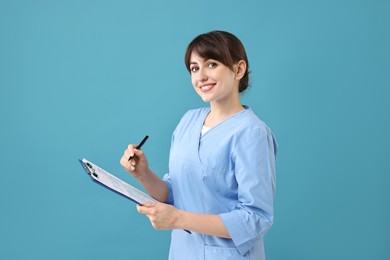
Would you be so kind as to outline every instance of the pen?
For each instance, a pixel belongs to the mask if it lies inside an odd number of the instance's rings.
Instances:
[[[140,150],[142,146],[146,141],[149,137],[147,134],[143,139],[139,144],[139,145],[135,147],[135,148]],[[129,161],[134,157],[132,156],[130,156],[128,160]]]

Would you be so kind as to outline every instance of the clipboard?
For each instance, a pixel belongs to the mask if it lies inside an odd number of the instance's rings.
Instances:
[[[116,177],[115,176],[96,165],[84,158],[85,159],[78,159],[81,165],[85,171],[90,177],[92,181],[107,189],[112,191],[142,206],[145,202],[159,202],[153,198],[149,195],[139,190],[133,186]],[[187,230],[183,230],[189,234],[191,234],[191,231]]]
[[[78,159],[81,165],[85,171],[90,177],[92,181],[107,189],[112,191],[140,205],[147,202],[159,202],[153,198],[149,195],[139,190],[133,186],[116,177],[115,176],[96,165],[84,158],[85,159]]]

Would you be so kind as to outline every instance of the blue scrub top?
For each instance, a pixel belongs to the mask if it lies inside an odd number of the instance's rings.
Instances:
[[[173,133],[169,162],[169,172],[163,178],[169,189],[169,197],[168,202],[177,208],[185,211],[209,214],[218,214],[221,218],[232,239],[216,237],[193,232],[189,234],[182,230],[172,230],[169,259],[179,260],[188,259],[255,259],[260,260],[265,259],[263,237],[273,223],[273,202],[275,187],[275,159],[277,151],[277,143],[270,130],[263,121],[258,118],[250,108],[246,107],[243,111],[237,113],[226,119],[201,136],[201,130],[206,117],[210,111],[209,107],[188,111],[183,117]]]

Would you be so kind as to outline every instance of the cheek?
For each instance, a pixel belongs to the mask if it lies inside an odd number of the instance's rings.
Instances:
[[[196,87],[196,81],[192,76],[191,80],[191,84],[192,82],[193,87]]]

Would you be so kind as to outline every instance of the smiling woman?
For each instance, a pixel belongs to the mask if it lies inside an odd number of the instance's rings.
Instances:
[[[121,160],[122,166],[139,181],[150,194],[160,203],[147,203],[142,206],[137,206],[139,213],[147,215],[155,229],[173,229],[169,259],[265,259],[263,237],[273,223],[273,202],[275,186],[275,162],[277,150],[277,143],[271,131],[265,123],[258,118],[250,108],[241,104],[240,95],[248,86],[248,60],[243,46],[239,39],[230,33],[221,31],[215,31],[197,36],[188,46],[185,56],[185,62],[195,90],[204,101],[210,103],[210,107],[191,110],[185,114],[173,133],[169,161],[169,171],[162,180],[150,169],[145,154],[133,144],[129,145]],[[128,161],[129,156],[134,156],[132,160]],[[189,229],[192,233],[183,232]]]
[[[239,61],[233,68],[233,70],[218,61],[210,59],[205,60],[196,53],[192,53],[191,56],[190,69],[191,73],[192,83],[196,91],[205,102],[215,101],[212,103],[232,103],[237,110],[242,110],[242,106],[240,106],[239,98],[238,83],[241,78],[246,67],[245,61]],[[225,100],[230,98],[232,99],[231,101]]]
[[[223,64],[228,67],[232,70],[234,70],[234,65],[241,61],[244,61],[246,65],[245,71],[239,83],[239,91],[240,93],[246,90],[249,84],[249,69],[248,71],[249,64],[245,49],[243,45],[239,39],[232,34],[227,32],[215,31],[207,34],[200,35],[193,40],[187,48],[185,56],[185,64],[188,70],[192,72],[191,63],[191,55],[196,54],[200,57],[219,61]]]

